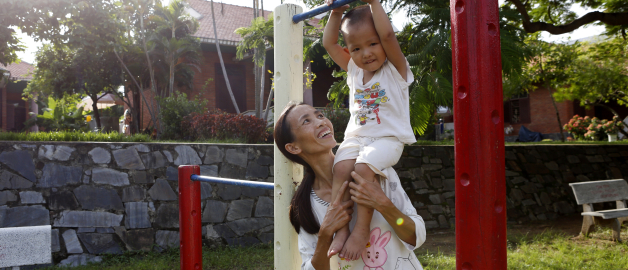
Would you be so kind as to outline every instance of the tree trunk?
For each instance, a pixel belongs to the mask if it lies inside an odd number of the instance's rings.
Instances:
[[[264,93],[265,73],[265,54],[264,57],[262,59],[262,66],[260,69],[260,77],[261,83],[260,81],[261,86],[260,87],[259,99],[260,115],[257,117],[261,117],[262,111],[264,107],[264,102],[263,104],[264,97]]]
[[[551,92],[551,88],[547,87],[549,94],[550,97],[552,101],[553,106],[555,110],[559,128],[561,136],[561,141],[564,142],[565,142],[565,136],[563,130],[563,126],[560,118],[559,111],[556,104],[555,100]]]
[[[212,17],[214,30],[215,42],[222,69],[224,78],[225,78],[225,82],[233,104],[237,114],[240,114],[240,111],[230,86],[230,84],[224,64],[224,60],[223,60],[219,44],[218,43],[218,39],[216,27],[216,22],[214,12],[213,4],[213,0],[211,0]]]
[[[269,111],[270,104],[272,99],[274,95],[274,90],[272,87],[269,93],[269,96],[267,100],[266,109],[263,116],[263,119],[267,120],[268,115]]]
[[[120,57],[116,50],[114,48],[114,53],[120,62],[121,64],[129,75],[129,76],[133,81],[137,88],[147,108],[152,121],[156,124],[156,116],[153,112],[152,108],[151,107],[148,103],[143,93],[143,88],[137,81],[126,65]],[[139,131],[139,122],[140,121],[136,122],[137,128],[138,133]],[[129,105],[130,109],[134,107]],[[138,115],[138,121],[139,119],[139,113]]]
[[[174,82],[174,61],[175,63],[174,55],[175,55],[174,51],[170,51],[170,68],[169,77],[170,75],[169,82],[169,92],[170,96],[172,96],[174,92],[173,88]],[[175,33],[175,28],[173,24],[172,30],[171,41],[176,38]],[[170,46],[170,49],[172,49],[172,46]]]
[[[254,69],[255,81],[254,86],[255,84],[255,94],[254,92],[255,100],[255,116],[260,118],[261,114],[261,110],[262,106],[260,104],[262,100],[258,97],[260,97],[261,88],[261,81],[260,76],[261,78],[261,71],[260,73],[261,68],[256,64],[254,64]],[[254,49],[254,54],[257,54],[257,49]]]
[[[140,14],[140,23],[142,34],[143,32],[142,38],[143,46],[147,60],[151,82],[151,89],[154,93],[154,97],[158,96],[157,88],[154,76],[154,70],[152,66],[152,64],[148,51],[146,41],[146,32],[144,26],[143,14]],[[154,119],[155,123],[155,125],[159,128],[158,137],[159,137],[162,132],[162,128],[160,124],[161,122],[159,119],[159,108],[157,108],[157,118]],[[140,89],[140,93],[143,93],[142,89]]]
[[[97,95],[90,95],[90,99],[93,101],[92,108],[94,113],[94,117],[96,121],[97,128],[100,132],[102,130],[101,121],[100,122],[100,117],[97,105],[98,98]]]

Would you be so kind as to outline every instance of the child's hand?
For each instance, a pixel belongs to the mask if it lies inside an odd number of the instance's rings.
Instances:
[[[349,5],[343,5],[343,6],[333,9],[332,12],[339,12],[340,14],[345,13],[343,12],[349,8]],[[333,4],[334,0],[325,0],[325,4],[329,6],[332,4]]]

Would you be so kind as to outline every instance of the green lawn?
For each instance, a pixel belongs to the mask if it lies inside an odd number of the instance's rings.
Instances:
[[[610,229],[602,229],[593,234],[591,238],[573,237],[557,231],[548,231],[532,236],[525,235],[517,236],[510,236],[508,240],[508,269],[516,270],[523,269],[529,270],[538,269],[562,269],[628,269],[628,245],[624,243],[617,243],[601,239],[610,238]],[[455,255],[436,252],[416,254],[426,270],[447,269],[455,269]]]
[[[508,269],[628,269],[628,245],[623,243],[616,243],[605,240],[610,236],[610,230],[604,229],[594,234],[591,238],[573,237],[557,231],[548,231],[532,236],[525,235],[515,236],[510,236],[508,240]],[[273,249],[269,244],[254,247],[242,248],[203,248],[203,263],[204,269],[220,270],[243,269],[273,269]],[[116,256],[104,256],[103,263],[74,268],[79,270],[108,269],[179,269],[179,255],[178,250],[169,250],[162,253],[128,253]],[[455,269],[455,254],[428,251],[416,254],[426,270],[445,269]],[[57,266],[49,269],[59,269]]]

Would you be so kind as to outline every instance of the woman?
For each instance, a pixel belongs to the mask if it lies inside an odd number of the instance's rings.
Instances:
[[[381,182],[381,186],[377,183],[366,181],[356,174],[352,173],[355,182],[343,184],[342,191],[349,187],[352,201],[340,202],[340,195],[337,200],[331,203],[332,171],[334,156],[332,150],[337,144],[334,138],[332,124],[320,111],[308,105],[291,102],[283,111],[275,126],[274,137],[279,150],[289,159],[304,166],[306,174],[292,200],[290,210],[290,221],[299,235],[299,249],[302,259],[301,269],[328,269],[332,266],[342,270],[349,269],[423,269],[413,252],[425,241],[425,227],[422,218],[416,214],[416,211],[402,187],[394,170],[390,167],[383,172],[389,177]],[[333,239],[333,233],[348,223],[352,229],[354,224],[350,221],[354,202],[374,209],[369,242],[359,258],[344,258],[344,253],[330,259],[327,252]]]

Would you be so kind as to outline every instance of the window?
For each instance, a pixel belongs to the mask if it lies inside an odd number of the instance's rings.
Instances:
[[[528,93],[523,93],[516,95],[512,96],[510,100],[504,102],[504,122],[512,124],[531,123],[530,114],[530,101]]]

